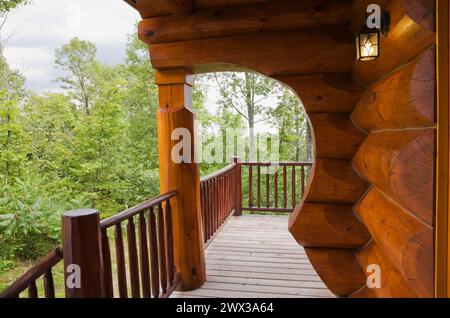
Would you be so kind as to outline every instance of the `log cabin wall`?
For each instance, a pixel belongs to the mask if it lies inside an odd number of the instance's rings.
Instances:
[[[382,53],[378,60],[366,63],[354,63],[353,74],[355,79],[365,85],[366,89],[352,115],[353,123],[368,135],[354,158],[353,163],[356,170],[370,185],[370,189],[354,208],[356,214],[366,226],[372,237],[371,243],[359,250],[356,254],[358,262],[364,269],[370,264],[379,264],[382,271],[382,288],[371,290],[379,297],[434,297],[434,255],[433,248],[436,123],[435,108],[435,1],[430,0],[418,1],[404,1],[394,0],[384,4],[386,9],[390,11],[392,20],[391,32],[388,38],[381,41]],[[364,289],[361,294],[368,292]]]
[[[289,229],[296,240],[306,249],[309,259],[328,288],[338,296],[371,297],[412,297],[433,296],[433,221],[435,137],[434,0],[300,0],[296,1],[226,0],[129,0],[131,4],[139,10],[143,19],[139,27],[140,38],[148,44],[153,66],[158,70],[181,69],[195,73],[241,70],[251,70],[276,79],[291,87],[303,102],[313,128],[316,158],[305,197],[290,218]],[[355,62],[354,32],[362,26],[367,5],[375,2],[390,10],[392,18],[391,35],[381,43],[381,58],[372,62]],[[382,289],[366,289],[366,267],[376,263],[382,268]]]

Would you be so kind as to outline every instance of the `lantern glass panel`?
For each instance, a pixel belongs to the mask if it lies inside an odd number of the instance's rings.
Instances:
[[[356,40],[357,50],[357,59],[360,61],[368,61],[376,59],[379,55],[380,33],[376,30],[367,30],[357,34]]]

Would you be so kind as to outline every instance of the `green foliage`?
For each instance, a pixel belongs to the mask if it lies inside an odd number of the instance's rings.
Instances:
[[[29,0],[0,0],[0,16],[7,13],[16,8],[20,6],[25,5],[31,3],[31,1]]]
[[[287,161],[303,161],[303,162],[312,160],[310,150],[312,147],[308,121],[306,113],[296,96],[292,92],[287,89],[283,89],[282,95],[280,97],[276,107],[267,111],[270,115],[270,123],[276,128],[279,133],[280,147],[280,159]]]
[[[30,173],[26,173],[26,179],[23,180],[16,178],[9,188],[4,187],[0,188],[0,205],[2,209],[0,216],[0,244],[6,248],[1,251],[0,258],[17,257],[34,259],[41,256],[58,243],[60,238],[60,227],[61,213],[68,209],[79,208],[84,206],[83,200],[68,200],[66,189],[59,189],[58,195],[50,195],[48,189],[49,180],[37,175]]]
[[[125,63],[114,66],[104,65],[95,59],[95,44],[75,38],[56,51],[55,65],[65,72],[57,81],[61,84],[61,93],[50,93],[39,96],[27,93],[24,88],[24,79],[16,72],[9,69],[4,59],[0,59],[0,148],[0,247],[0,259],[21,258],[34,259],[43,255],[60,241],[60,218],[64,211],[86,207],[97,208],[104,218],[159,194],[159,181],[157,169],[156,122],[157,95],[156,88],[152,83],[154,75],[145,49],[135,37],[130,37]]]
[[[158,106],[157,89],[154,84],[154,73],[149,60],[147,47],[134,35],[129,37],[125,62],[111,67],[96,60],[96,46],[92,43],[75,38],[55,52],[55,64],[64,74],[56,80],[61,84],[61,93],[49,93],[38,96],[24,90],[24,77],[9,68],[4,59],[0,59],[0,196],[0,266],[6,268],[13,265],[6,260],[14,258],[35,259],[45,254],[60,241],[60,220],[62,212],[80,208],[94,208],[100,211],[102,219],[157,195],[159,191],[156,115]],[[219,83],[221,100],[217,112],[211,113],[205,107],[207,94],[204,85],[195,85],[193,95],[193,106],[197,113],[197,118],[208,136],[212,138],[225,134],[227,128],[248,129],[263,120],[280,131],[282,142],[282,160],[303,160],[308,147],[306,116],[296,97],[268,79],[249,73],[227,73],[203,77],[197,79]],[[274,94],[280,94],[278,105],[268,109],[260,102]],[[223,167],[226,163],[201,165],[203,175],[211,173]]]
[[[94,83],[95,72],[97,63],[95,59],[96,49],[95,45],[90,42],[81,40],[76,37],[61,48],[56,50],[55,55],[55,63],[58,68],[66,72],[66,75],[56,79],[56,81],[62,83],[61,88],[67,90],[72,98],[77,101],[77,106],[80,108],[84,108],[86,115],[89,115],[96,92],[96,87]]]

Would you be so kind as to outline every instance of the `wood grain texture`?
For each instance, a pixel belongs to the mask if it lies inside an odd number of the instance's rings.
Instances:
[[[380,249],[376,243],[372,242],[357,253],[357,259],[365,273],[369,265],[375,264],[381,267],[381,288],[375,288],[371,290],[380,298],[417,298],[418,296],[413,289]],[[367,273],[368,275],[372,273]]]
[[[182,278],[181,287],[184,291],[197,288],[202,285],[205,279],[204,247],[200,198],[200,177],[199,166],[194,160],[194,152],[183,154],[183,163],[175,163],[171,157],[172,149],[179,141],[171,139],[173,130],[177,128],[188,129],[191,133],[191,144],[194,151],[196,143],[194,139],[194,120],[195,116],[190,109],[190,105],[185,103],[191,101],[192,88],[189,83],[168,85],[159,85],[159,101],[160,107],[157,114],[160,181],[161,193],[166,193],[172,190],[178,190],[179,196],[172,206],[173,220],[174,253],[175,265]],[[164,72],[160,72],[158,78],[164,78]],[[181,74],[186,74],[184,70],[179,70]],[[172,72],[168,75],[173,78]]]
[[[241,35],[207,39],[167,43],[150,45],[150,53],[153,65],[156,69],[179,68],[185,68],[192,69],[195,73],[236,70],[253,70],[269,76],[288,74],[315,73],[320,72],[346,72],[351,69],[354,55],[354,46],[351,33],[344,27],[335,27],[331,28],[315,28],[247,35]],[[230,68],[230,64],[235,66]]]
[[[345,1],[342,8],[329,12],[325,6],[320,10],[312,4],[319,3],[335,5],[336,1],[280,1],[248,0],[197,0],[183,13],[158,1],[140,0],[137,5],[144,17],[161,17],[141,23],[141,39],[148,43],[153,66],[159,70],[182,68],[198,73],[216,71],[250,70],[275,78],[291,87],[303,102],[313,124],[317,158],[306,190],[304,203],[291,218],[291,228],[296,238],[303,244],[325,244],[329,249],[309,248],[308,256],[332,291],[339,295],[361,297],[382,296],[418,296],[408,292],[404,273],[411,275],[428,272],[421,261],[414,263],[416,248],[423,243],[427,247],[427,234],[406,244],[408,235],[401,231],[388,237],[373,230],[378,221],[377,217],[364,220],[375,233],[374,244],[380,244],[379,248],[365,247],[360,255],[361,267],[355,260],[355,246],[368,238],[368,234],[361,235],[364,227],[348,212],[344,212],[343,220],[336,221],[332,212],[324,210],[313,214],[309,208],[315,204],[326,206],[345,205],[349,208],[359,201],[369,186],[364,177],[397,204],[400,210],[408,214],[405,231],[419,217],[430,226],[433,214],[434,109],[429,102],[434,99],[434,76],[432,49],[435,41],[434,26],[434,0],[355,0],[347,19],[343,15],[348,8],[349,1]],[[374,61],[362,63],[354,61],[354,42],[352,33],[362,26],[367,4],[376,3],[389,10],[392,17],[391,34],[381,42],[381,57]],[[392,273],[380,292],[364,289],[364,261],[381,261],[384,268]],[[226,264],[218,264],[218,259],[210,261],[209,266],[249,266],[248,262],[228,259]],[[377,208],[368,203],[367,198],[358,205],[362,208],[361,215],[368,217]],[[271,241],[255,241],[242,234],[238,238],[256,248]],[[241,291],[227,291],[228,296],[245,296],[256,295],[253,290]],[[214,281],[208,290],[213,296],[219,293],[212,288],[223,287],[224,281]],[[394,257],[402,247],[406,263],[400,264]],[[351,122],[352,111],[354,121],[361,129],[373,133],[366,138]],[[425,296],[428,282],[420,281],[419,293]],[[224,233],[224,244],[233,244],[231,233]],[[171,95],[173,91],[163,89],[161,100]],[[282,270],[295,270],[288,264],[281,266]],[[281,250],[286,242],[272,243]],[[176,91],[185,96],[187,91],[177,87]],[[275,270],[279,263],[271,263],[271,270]],[[364,94],[364,87],[356,83],[371,87]],[[341,24],[345,20],[351,22],[351,26]],[[190,102],[188,97],[180,105]],[[392,247],[394,241],[401,245]],[[335,245],[349,248],[337,249]],[[197,296],[207,296],[200,291]],[[280,207],[284,197],[280,195]],[[397,129],[391,132],[383,130]]]
[[[360,298],[362,299],[369,298],[377,298],[377,295],[372,288],[365,287],[361,289],[348,297],[358,299]]]
[[[368,186],[366,182],[360,178],[358,174],[354,170],[350,162],[346,160],[317,159],[314,167],[313,178],[308,191],[306,199],[307,202],[330,203],[347,203],[349,204],[356,203],[363,194],[367,190]]]
[[[175,292],[173,298],[182,298],[191,297],[196,298],[203,297],[234,298],[238,297],[257,298],[265,297],[274,298],[283,297],[301,298],[308,297],[333,297],[332,293],[326,287],[309,262],[303,248],[299,246],[286,230],[288,220],[286,216],[243,215],[238,217],[232,216],[206,250],[207,276],[207,282],[199,289],[188,292]],[[269,242],[259,243],[269,239]]]
[[[418,58],[387,77],[372,85],[364,94],[352,115],[352,119],[358,127],[366,131],[407,128],[430,127],[434,125],[435,117],[435,49],[431,48]]]
[[[393,265],[409,283],[414,291],[421,297],[433,297],[433,228],[427,225],[403,209],[388,198],[375,188],[373,188],[355,208],[355,210],[370,232],[380,250],[391,261]],[[395,288],[395,286],[389,286],[389,288]]]
[[[305,251],[312,264],[320,277],[331,291],[337,296],[346,297],[354,293],[363,287],[366,281],[365,276],[355,257],[354,251],[345,249],[332,249],[306,248]]]
[[[364,289],[353,295],[355,297],[390,297],[433,297],[433,237],[435,142],[435,87],[436,83],[435,68],[434,0],[393,1],[376,1],[390,11],[392,20],[390,36],[381,41],[381,55],[377,60],[365,63],[355,62],[352,75],[359,81],[369,86],[352,114],[352,119],[358,127],[367,132],[371,133],[358,151],[353,161],[355,169],[372,184],[371,191],[356,205],[355,210],[373,237],[373,242],[358,253],[358,258],[364,270],[369,264],[379,264],[382,270],[382,289]],[[359,0],[354,2],[354,12],[361,11],[367,1]],[[359,17],[352,16],[354,31]]]
[[[139,32],[141,38],[146,38],[148,43],[152,44],[220,37],[233,35],[253,33],[335,25],[343,25],[348,21],[351,8],[351,1],[327,0],[313,0],[311,1],[269,1],[256,6],[254,4],[235,6],[227,6],[198,10],[193,14],[187,14],[181,17],[177,15],[167,15],[155,18],[143,20],[140,24]]]
[[[314,134],[316,155],[318,158],[341,159],[351,159],[365,139],[366,135],[356,128],[350,118],[350,113],[310,113],[309,116]]]
[[[82,209],[64,213],[62,217],[62,232],[63,244],[64,266],[64,278],[66,282],[74,272],[72,265],[75,264],[79,266],[79,270],[82,274],[80,280],[81,288],[77,288],[71,285],[66,284],[65,289],[65,296],[68,298],[99,298],[104,295],[103,284],[102,280],[103,276],[103,272],[101,256],[100,229],[99,224],[100,217],[98,211],[91,209]]]
[[[399,204],[429,225],[433,225],[434,191],[435,137],[435,129],[392,131],[374,133],[369,136],[354,158],[354,165],[361,175]]]
[[[276,76],[275,78],[290,87],[293,91],[297,93],[303,104],[305,109],[308,113],[323,112],[352,112],[364,92],[364,88],[355,82],[352,78],[349,73],[318,73],[320,74]]]
[[[317,247],[354,248],[361,247],[367,243],[371,237],[364,225],[357,219],[352,209],[352,205],[340,204],[326,204],[304,203],[295,210],[294,217],[290,220],[299,219],[295,222],[290,222],[289,226],[289,230],[300,245],[307,248]]]

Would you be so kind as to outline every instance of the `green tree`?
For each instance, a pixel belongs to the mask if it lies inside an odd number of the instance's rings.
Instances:
[[[100,93],[91,107],[90,116],[82,117],[75,128],[75,133],[73,141],[75,157],[72,163],[73,182],[78,183],[82,192],[90,198],[91,206],[107,213],[116,212],[122,208],[118,193],[125,184],[121,176],[122,169],[120,165],[123,159],[123,154],[126,132],[126,125],[124,113],[121,103],[120,78],[116,69],[97,64],[95,78],[93,86],[97,88]]]
[[[29,156],[33,163],[34,168],[38,170],[40,173],[50,177],[54,180],[61,181],[57,183],[59,188],[61,182],[67,183],[66,178],[71,168],[70,163],[74,157],[72,141],[74,134],[74,130],[77,123],[77,116],[75,107],[68,97],[62,94],[47,94],[42,96],[33,95],[24,108],[26,132],[31,141]]]
[[[221,97],[220,104],[228,109],[232,109],[238,113],[248,124],[249,142],[249,157],[250,161],[256,161],[256,148],[255,125],[268,119],[265,115],[267,110],[262,103],[268,100],[271,96],[275,96],[280,91],[280,85],[269,78],[252,73],[241,73],[233,72],[231,73],[215,73],[212,75],[219,88]]]
[[[3,179],[3,183],[7,188],[11,176],[18,176],[19,172],[25,161],[27,150],[27,141],[23,131],[22,116],[20,112],[20,105],[26,97],[26,92],[24,88],[24,78],[17,72],[10,69],[4,58],[0,56],[0,148],[0,175]]]
[[[56,81],[61,83],[61,88],[68,91],[73,99],[77,102],[77,106],[84,109],[86,115],[89,115],[96,95],[96,91],[93,83],[95,74],[96,63],[95,58],[96,52],[96,48],[94,44],[90,42],[81,40],[76,37],[61,48],[56,50],[55,57],[55,61],[56,67],[66,73],[64,76],[58,77]]]
[[[31,3],[31,1],[29,0],[0,0],[0,56],[3,56],[3,48],[4,42],[3,44],[1,32],[6,24],[9,12],[21,6]]]
[[[18,7],[22,5],[28,4],[32,1],[26,0],[0,0],[0,16],[5,14]]]
[[[306,113],[301,103],[295,95],[288,89],[284,88],[282,94],[279,98],[276,108],[268,110],[271,116],[270,123],[278,130],[280,143],[280,156],[282,160],[297,161],[307,161],[311,160],[310,152],[311,146],[311,138],[309,129],[309,125]]]

